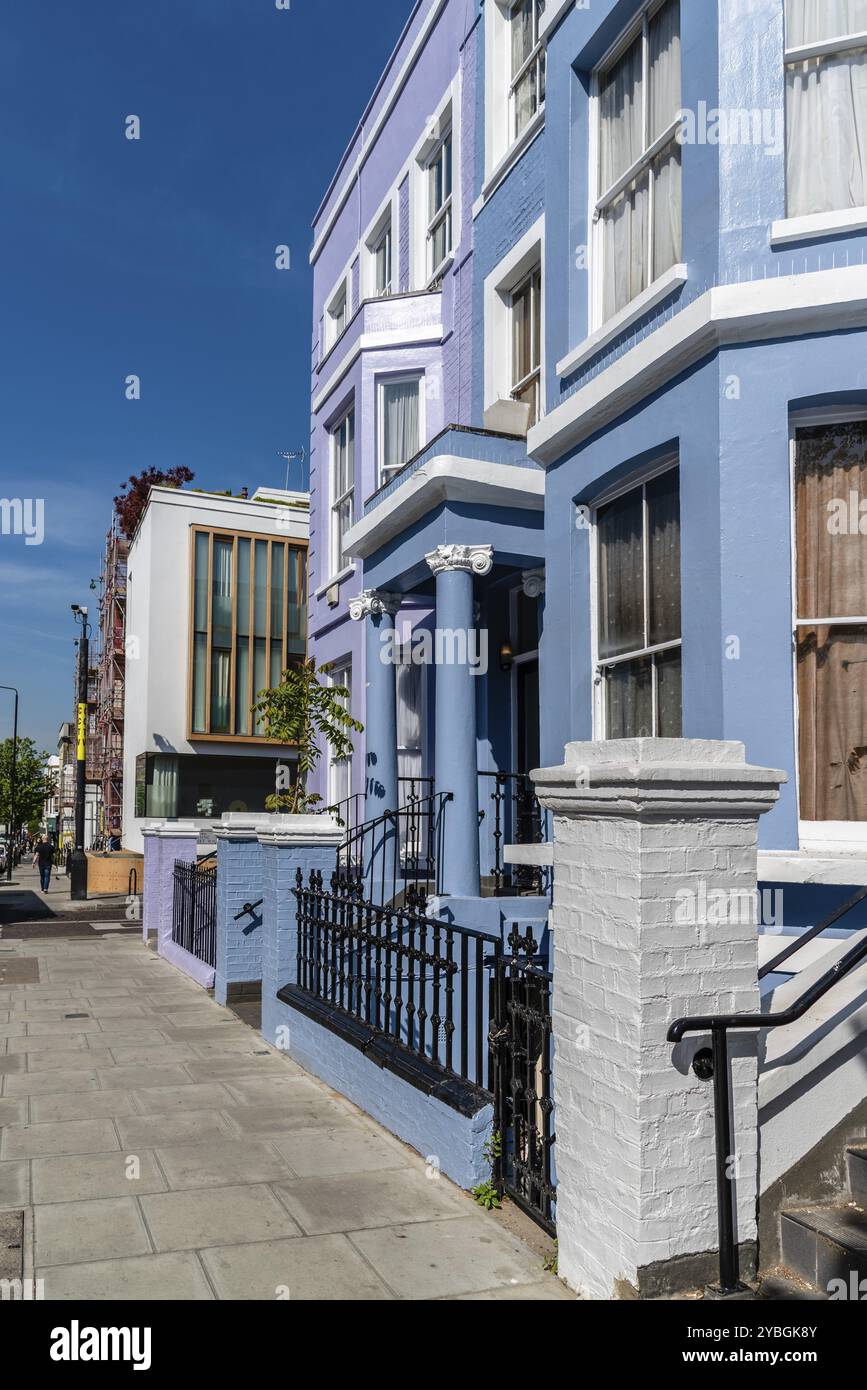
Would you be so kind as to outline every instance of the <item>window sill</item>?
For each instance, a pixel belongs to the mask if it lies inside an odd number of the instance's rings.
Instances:
[[[863,845],[856,852],[844,851],[829,841],[827,848],[811,845],[809,850],[791,851],[760,851],[758,857],[758,877],[761,882],[851,886],[867,886],[867,845]]]
[[[473,207],[473,217],[477,216],[493,193],[519,160],[544,127],[545,121],[545,108],[543,105],[529,123],[498,162],[483,183],[480,195]]]
[[[770,246],[780,246],[813,239],[819,239],[867,229],[867,207],[862,206],[841,211],[815,214],[775,221],[771,226],[770,237]]]
[[[314,597],[318,599],[324,596],[328,589],[344,582],[355,574],[356,568],[353,563],[345,567],[314,590]]]
[[[575,349],[556,364],[557,376],[566,377],[601,351],[621,334],[670,295],[681,288],[688,278],[687,266],[682,263],[670,268],[650,286],[588,337]]]

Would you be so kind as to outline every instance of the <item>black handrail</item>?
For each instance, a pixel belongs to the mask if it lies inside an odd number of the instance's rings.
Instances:
[[[823,920],[795,939],[781,952],[758,971],[760,980],[777,971],[780,966],[805,945],[819,936],[832,926],[856,906],[867,898],[867,886],[861,888],[849,899]]]
[[[252,903],[249,902],[245,903],[240,913],[236,914],[233,920],[237,921],[241,920],[244,916],[250,916],[254,915],[256,911],[264,902],[264,898]]]
[[[490,872],[494,882],[494,896],[501,896],[515,891],[539,895],[543,890],[543,874],[537,866],[506,866],[504,859],[504,844],[507,832],[511,830],[511,842],[520,845],[545,843],[545,815],[536,798],[533,783],[527,773],[479,770],[477,775],[479,779],[492,779],[495,787],[489,799],[493,804],[493,828],[491,834],[494,844],[494,862]],[[511,817],[507,816],[506,805],[510,800],[512,804]],[[480,824],[485,816],[485,809],[480,807]]]
[[[731,1116],[731,1092],[727,1034],[731,1030],[769,1029],[786,1026],[799,1020],[828,992],[867,958],[867,935],[862,939],[804,993],[792,1007],[777,1014],[716,1015],[686,1017],[675,1021],[668,1030],[667,1041],[678,1044],[687,1034],[711,1032],[712,1050],[702,1049],[693,1058],[692,1069],[702,1080],[713,1079],[714,1092],[719,1244],[720,1290],[724,1296],[741,1291],[738,1253],[734,1232],[734,1188],[730,1173],[732,1147]],[[772,965],[793,954],[819,933],[814,931],[796,941],[794,950],[786,950]],[[856,895],[844,908],[847,912],[867,895],[867,891]],[[841,909],[831,916],[836,923],[844,913]]]
[[[438,894],[442,891],[443,873],[444,819],[447,804],[455,798],[450,792],[417,797],[396,810],[388,809],[350,831],[337,851],[337,869],[367,881],[368,900],[384,903],[393,902],[400,892],[413,888],[429,894]]]

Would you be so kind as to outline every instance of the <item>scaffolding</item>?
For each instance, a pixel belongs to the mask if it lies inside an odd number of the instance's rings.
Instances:
[[[98,650],[96,671],[97,681],[94,727],[94,763],[99,765],[98,779],[102,783],[103,833],[106,837],[122,836],[123,778],[123,751],[128,542],[120,533],[116,517],[107,533],[100,582]]]

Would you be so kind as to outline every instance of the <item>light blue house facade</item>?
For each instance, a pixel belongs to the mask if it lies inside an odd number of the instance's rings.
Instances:
[[[788,887],[787,922],[812,922],[867,877],[867,163],[867,5],[861,0],[534,0],[418,4],[317,217],[315,246],[316,316],[313,410],[311,641],[317,659],[351,671],[354,711],[367,727],[353,769],[330,769],[329,799],[366,790],[365,816],[398,802],[400,775],[430,776],[448,794],[444,891],[473,898],[510,856],[493,831],[484,773],[515,777],[560,760],[569,740],[663,735],[743,740],[750,761],[789,773],[778,807],[762,822],[761,878]],[[379,659],[393,632],[410,649],[415,631],[473,634],[488,658],[393,667]],[[350,409],[354,482],[350,518],[344,511]],[[502,839],[521,839],[515,819],[499,823]],[[378,236],[388,224],[394,234],[386,256]]]

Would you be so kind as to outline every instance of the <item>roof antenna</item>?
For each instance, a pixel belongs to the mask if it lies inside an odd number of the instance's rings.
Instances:
[[[285,485],[284,490],[289,491],[289,479],[291,462],[298,460],[303,465],[306,458],[306,453],[303,446],[299,451],[277,451],[277,456],[284,459],[286,463]]]

